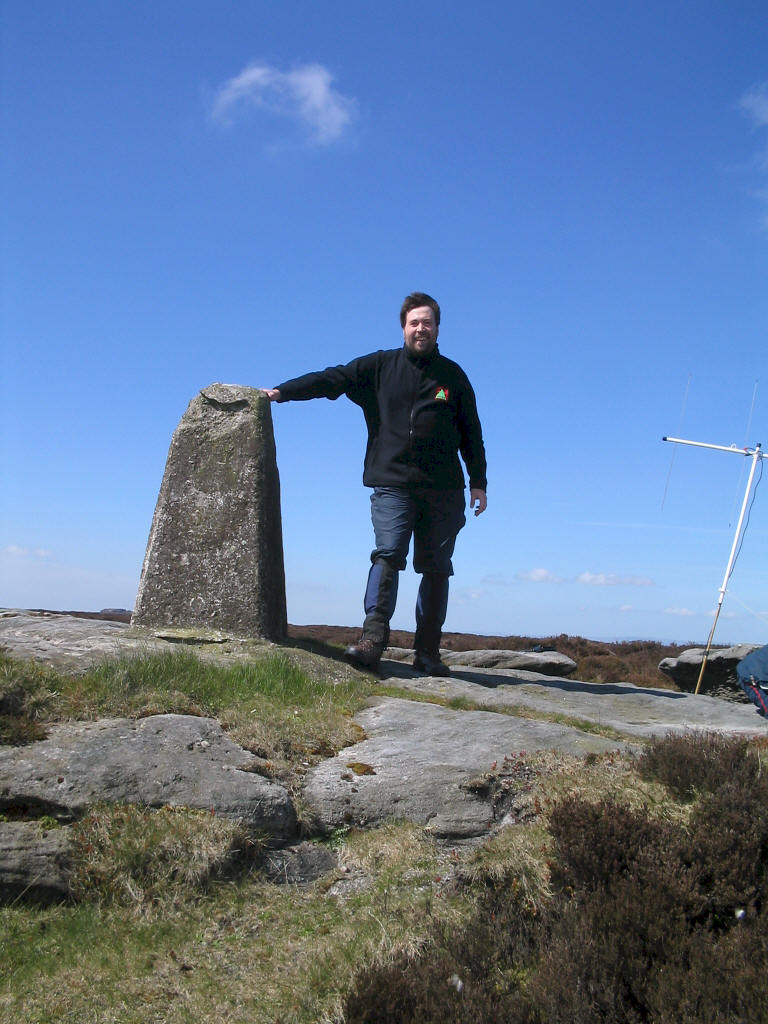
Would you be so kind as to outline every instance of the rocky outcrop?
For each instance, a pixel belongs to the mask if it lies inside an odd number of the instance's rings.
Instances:
[[[305,828],[323,833],[340,826],[370,827],[398,817],[421,824],[436,840],[452,843],[474,842],[526,816],[524,781],[500,766],[513,764],[522,751],[545,749],[588,755],[627,746],[652,735],[695,728],[745,735],[765,735],[766,724],[751,706],[668,690],[645,689],[627,683],[595,684],[503,664],[508,652],[490,668],[484,651],[472,665],[454,661],[449,678],[426,677],[389,651],[382,663],[383,684],[403,691],[403,698],[386,697],[354,716],[367,738],[317,765],[304,779]],[[0,810],[10,819],[0,826],[0,899],[61,899],[68,891],[68,826],[46,829],[46,818],[72,823],[98,802],[137,803],[150,807],[187,806],[238,819],[254,832],[270,834],[273,845],[265,851],[260,868],[272,880],[299,884],[334,867],[334,859],[324,846],[298,842],[296,812],[286,790],[259,775],[260,760],[233,742],[216,721],[184,715],[159,715],[138,720],[120,719],[52,725],[47,738],[19,748],[0,748]],[[149,631],[119,623],[7,610],[0,614],[0,645],[16,656],[31,657],[76,671],[104,657],[165,648],[180,639],[179,631]],[[259,645],[241,641],[202,648],[205,658],[250,659]],[[13,715],[13,689],[9,690],[7,714]],[[365,880],[347,879],[347,892]],[[739,649],[732,657],[739,661],[749,647]],[[197,629],[197,641],[209,635]]]
[[[0,749],[0,810],[40,817],[44,814],[64,823],[80,818],[94,802],[138,803],[147,807],[184,806],[238,819],[248,828],[271,837],[276,844],[285,843],[296,831],[296,814],[286,789],[251,771],[257,759],[232,741],[215,720],[185,715],[157,715],[138,720],[120,719],[67,723],[51,727],[48,738],[26,746]]]
[[[737,679],[736,666],[745,657],[761,645],[755,644],[741,644],[732,647],[712,650],[708,657],[699,692],[706,695],[740,703],[749,703]],[[665,658],[659,664],[659,670],[671,678],[680,689],[689,693],[695,692],[706,648],[694,648],[685,651],[676,658]]]
[[[69,891],[69,827],[44,829],[45,819],[66,824],[81,818],[92,805],[100,803],[137,804],[148,807],[184,806],[235,819],[269,845],[278,847],[295,838],[298,818],[287,790],[255,773],[256,758],[231,740],[215,720],[182,715],[156,715],[139,720],[113,719],[57,725],[50,728],[48,738],[22,747],[0,748],[0,810],[13,819],[0,824],[0,903],[22,898],[45,902],[65,898]],[[305,855],[283,858],[289,878],[312,872],[312,864]]]
[[[568,677],[576,670],[576,663],[570,658],[555,651],[516,651],[499,649],[460,651],[441,649],[441,660],[449,666],[511,669],[527,670],[547,675]],[[385,653],[385,658],[412,663],[415,651],[403,648],[388,648]]]
[[[600,753],[627,745],[567,726],[481,711],[463,711],[397,698],[383,698],[374,706],[356,715],[356,721],[364,728],[367,738],[309,771],[302,796],[315,815],[318,826],[326,831],[345,826],[372,827],[392,819],[404,819],[423,825],[431,836],[444,841],[460,841],[488,835],[514,811],[514,793],[497,790],[485,777],[493,767],[519,750],[552,749],[578,754]]]
[[[200,626],[279,641],[287,630],[279,480],[269,399],[260,390],[216,383],[204,389],[192,400],[173,436],[148,542],[133,620],[136,625],[177,627]]]

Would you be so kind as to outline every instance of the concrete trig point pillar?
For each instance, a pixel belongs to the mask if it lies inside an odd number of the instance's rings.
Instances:
[[[276,640],[285,637],[287,626],[279,480],[269,398],[257,389],[213,383],[191,401],[173,436],[147,547],[132,623],[158,627],[201,627]]]

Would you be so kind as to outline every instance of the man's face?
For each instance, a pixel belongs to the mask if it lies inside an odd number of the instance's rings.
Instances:
[[[406,347],[412,354],[424,356],[430,353],[435,346],[438,335],[438,330],[434,312],[430,306],[422,306],[410,310],[407,314],[403,334]]]

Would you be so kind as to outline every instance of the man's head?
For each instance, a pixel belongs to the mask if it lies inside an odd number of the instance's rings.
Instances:
[[[437,340],[440,320],[440,309],[438,303],[430,296],[424,293],[415,292],[406,297],[401,308],[400,319],[406,348],[414,355],[428,355],[434,348]]]

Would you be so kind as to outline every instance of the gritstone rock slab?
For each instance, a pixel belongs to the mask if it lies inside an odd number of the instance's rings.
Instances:
[[[498,810],[491,796],[475,790],[470,784],[473,777],[488,771],[494,763],[519,750],[551,749],[577,754],[600,753],[626,746],[621,743],[555,723],[537,721],[481,711],[458,711],[431,704],[384,697],[375,706],[357,714],[354,720],[365,729],[367,739],[346,749],[309,772],[302,795],[327,830],[342,826],[374,827],[388,820],[405,819],[426,826],[428,833],[441,840],[462,840],[487,835],[497,823]]]
[[[215,720],[183,715],[157,715],[138,720],[116,719],[61,724],[51,727],[48,738],[22,747],[0,749],[0,809],[25,809],[33,816],[47,814],[63,822],[80,818],[94,802],[133,803],[150,807],[187,806],[238,819],[248,828],[265,834],[277,843],[286,842],[296,831],[296,813],[286,789],[249,770],[255,758],[231,740]]]

